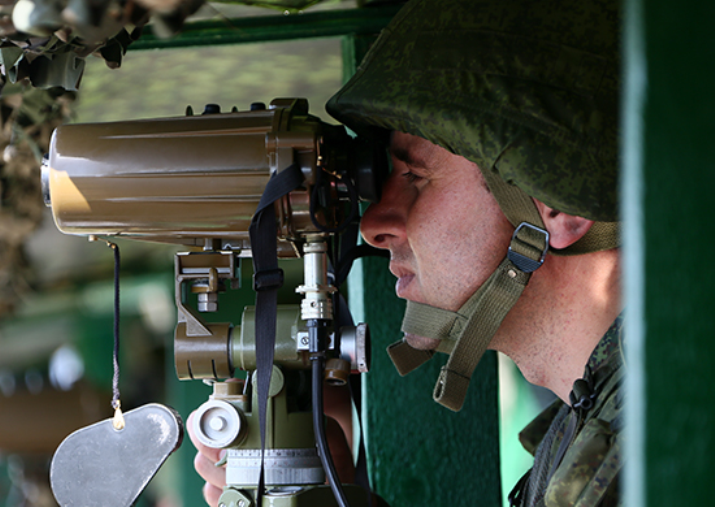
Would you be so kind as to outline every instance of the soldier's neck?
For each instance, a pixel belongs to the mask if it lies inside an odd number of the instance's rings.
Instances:
[[[548,388],[566,402],[575,380],[582,377],[586,363],[597,344],[621,311],[620,257],[616,250],[571,257],[561,257],[549,256],[544,264],[533,276],[522,297],[507,317],[493,341],[491,346],[512,358],[527,380],[534,384]]]

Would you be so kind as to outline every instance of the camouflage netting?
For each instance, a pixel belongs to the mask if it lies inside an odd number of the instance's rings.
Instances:
[[[128,46],[141,36],[144,26],[151,22],[154,35],[169,37],[179,32],[187,17],[193,14],[204,4],[204,0],[20,0],[14,1],[0,0],[0,61],[4,82],[16,83],[26,79],[35,87],[46,88],[59,86],[67,90],[76,90],[79,85],[86,56],[93,55],[103,58],[111,68],[119,67]],[[295,12],[318,3],[323,0],[237,0],[230,3],[268,7]]]
[[[0,100],[0,152],[2,156],[0,163],[0,316],[9,313],[28,288],[31,272],[24,254],[23,244],[41,222],[44,208],[40,182],[40,165],[42,154],[48,150],[51,131],[68,118],[75,93],[56,88],[48,90],[32,88],[26,90],[16,85],[6,87]]]
[[[118,67],[127,47],[140,33],[141,27],[149,21],[152,9],[158,12],[157,17],[172,15],[181,21],[200,5],[200,0],[162,2],[154,0],[154,5],[141,5],[131,0],[126,2],[73,0],[21,0],[10,2],[0,0],[0,143],[0,286],[0,317],[11,313],[30,285],[32,272],[24,252],[24,243],[40,224],[44,209],[40,183],[40,167],[42,156],[48,149],[51,132],[70,117],[72,103],[84,69],[84,58],[92,54],[103,57],[110,68]]]

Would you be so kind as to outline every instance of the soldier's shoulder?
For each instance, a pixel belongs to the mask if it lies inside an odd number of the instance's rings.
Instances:
[[[621,433],[622,403],[619,403],[620,389],[614,389],[608,393],[607,398],[602,404],[603,408],[597,415],[587,420],[566,453],[562,462],[553,475],[546,490],[545,505],[549,507],[577,505],[583,507],[599,506],[608,507],[620,505],[619,475],[623,462],[623,441]]]

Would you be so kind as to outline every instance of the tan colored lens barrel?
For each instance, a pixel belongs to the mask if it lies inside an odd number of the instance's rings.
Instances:
[[[146,240],[188,244],[203,244],[206,239],[238,240],[247,243],[250,222],[271,173],[298,161],[309,183],[315,170],[319,122],[307,116],[292,118],[289,109],[280,107],[271,110],[96,124],[67,125],[57,129],[53,136],[43,178],[57,228],[66,234],[122,235]],[[312,229],[307,209],[308,196],[295,191],[277,210],[283,234],[291,234],[284,225],[289,223],[291,229]]]

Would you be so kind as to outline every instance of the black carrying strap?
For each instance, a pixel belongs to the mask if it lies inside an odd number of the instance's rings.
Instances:
[[[254,289],[256,293],[255,329],[256,353],[256,368],[259,420],[261,443],[261,467],[257,489],[257,505],[261,505],[265,483],[263,459],[265,447],[267,401],[273,365],[276,329],[278,289],[283,285],[283,271],[278,267],[277,250],[277,224],[274,203],[301,185],[304,179],[300,166],[296,162],[283,171],[274,173],[267,184],[249,228],[254,272]]]
[[[527,488],[533,468],[530,468],[518,481],[507,497],[509,507],[517,507],[523,505]]]
[[[618,403],[619,400],[609,401],[602,405],[597,404],[599,398],[610,400],[610,393],[621,384],[623,375],[622,369],[612,367],[608,365],[602,367],[596,375],[602,379],[606,377],[607,381],[596,381],[589,366],[586,367],[586,372],[583,378],[576,380],[569,395],[569,400],[571,408],[570,415],[570,420],[557,451],[548,476],[549,481],[560,465],[566,453],[573,443],[589,411],[593,409],[598,411],[598,418],[605,422],[611,423],[619,412],[612,410],[604,412],[604,406],[612,407],[611,403]]]
[[[583,379],[577,379],[574,383],[573,388],[569,395],[569,399],[571,408],[569,415],[569,422],[565,430],[551,466],[547,478],[547,483],[550,481],[556,470],[560,465],[567,451],[575,439],[577,432],[580,428],[587,412],[593,407],[593,401],[597,394],[594,390],[591,379],[590,370],[587,365],[587,378]]]
[[[114,310],[113,333],[114,340],[113,351],[113,371],[112,388],[113,392],[112,407],[116,410],[120,408],[120,389],[119,384],[120,370],[119,357],[120,335],[120,264],[121,266],[119,247],[115,243],[108,242],[108,246],[113,249],[114,257]]]

